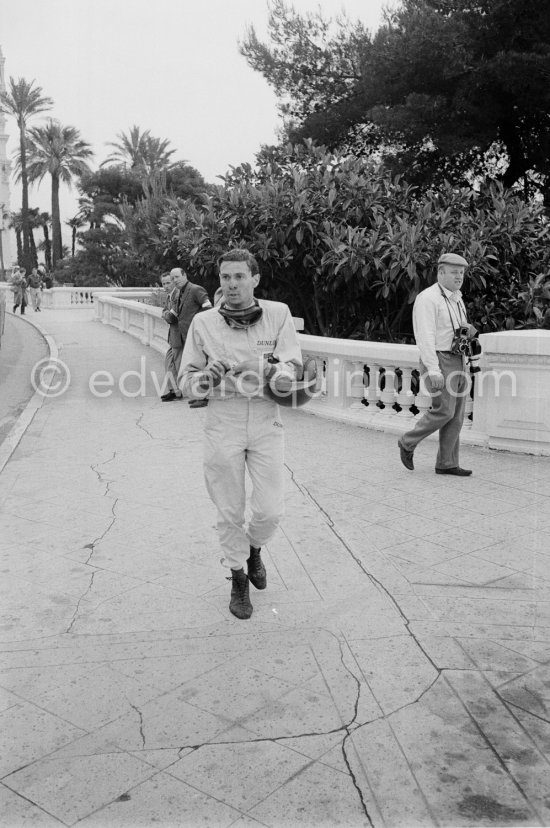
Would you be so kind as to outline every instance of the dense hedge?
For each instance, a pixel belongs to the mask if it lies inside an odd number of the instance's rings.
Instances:
[[[494,183],[479,192],[446,185],[436,191],[418,192],[402,179],[394,179],[365,159],[335,156],[311,145],[291,148],[276,158],[265,157],[254,170],[247,165],[235,169],[201,207],[188,202],[170,201],[149,244],[160,263],[177,261],[187,268],[192,279],[203,282],[213,292],[217,282],[216,259],[228,246],[245,246],[261,260],[262,278],[259,294],[288,302],[294,315],[303,317],[309,333],[341,337],[375,338],[390,341],[408,341],[411,335],[411,310],[415,295],[435,279],[435,262],[442,251],[460,252],[471,264],[464,291],[472,319],[484,331],[521,327],[550,326],[550,228],[541,205],[528,203]],[[143,221],[144,203],[136,214],[136,225]]]

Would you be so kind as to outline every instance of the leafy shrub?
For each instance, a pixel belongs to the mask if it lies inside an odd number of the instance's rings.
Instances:
[[[149,285],[157,281],[161,272],[174,266],[184,267],[193,281],[203,284],[212,296],[218,284],[217,261],[222,252],[234,246],[245,246],[260,260],[262,276],[258,294],[288,303],[294,315],[304,318],[307,333],[395,341],[412,341],[412,305],[417,294],[435,280],[437,259],[443,251],[460,252],[471,263],[464,291],[472,322],[482,331],[550,325],[550,230],[541,205],[528,203],[495,182],[478,192],[446,183],[437,189],[420,191],[368,159],[331,154],[311,143],[261,152],[254,170],[249,164],[232,169],[221,184],[195,200],[174,198],[153,186],[138,203],[121,205],[122,226],[109,225],[82,233],[83,253],[91,271],[121,285]]]
[[[287,148],[286,155],[264,159],[254,171],[248,164],[235,169],[201,207],[187,202],[171,202],[160,220],[155,244],[160,255],[184,266],[194,280],[203,282],[213,293],[217,280],[217,257],[230,246],[246,246],[263,263],[259,294],[286,301],[295,315],[304,317],[307,332],[332,336],[410,341],[412,334],[411,310],[416,294],[435,280],[437,260],[442,251],[459,251],[471,263],[464,293],[472,320],[483,331],[546,325],[550,279],[549,227],[541,206],[526,203],[494,182],[481,192],[444,185],[439,189],[420,193],[401,178],[394,178],[365,159],[336,156],[310,145]]]

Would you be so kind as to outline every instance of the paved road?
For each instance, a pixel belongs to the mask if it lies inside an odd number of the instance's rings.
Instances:
[[[125,334],[93,321],[86,310],[51,312],[44,320],[72,374],[66,394],[45,400],[0,478],[0,826],[19,826],[245,828],[550,825],[550,467],[548,460],[466,448],[462,460],[476,472],[466,480],[434,476],[435,444],[425,443],[417,452],[414,474],[400,466],[394,437],[286,411],[287,516],[266,553],[268,590],[253,593],[254,615],[240,622],[228,612],[229,585],[220,566],[213,510],[204,489],[201,466],[203,410],[159,402],[150,373],[162,376],[162,358]],[[112,372],[113,384],[101,400],[90,393],[89,378],[98,370]],[[122,394],[119,387],[126,370],[137,371],[132,380],[135,397]]]
[[[0,349],[0,445],[34,392],[31,382],[32,367],[40,360],[47,356],[48,350],[44,339],[38,331],[23,318],[6,312],[5,327]]]

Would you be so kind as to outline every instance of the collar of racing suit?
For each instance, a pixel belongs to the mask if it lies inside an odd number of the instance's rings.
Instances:
[[[247,328],[257,323],[263,315],[263,310],[256,299],[253,305],[246,308],[229,308],[223,301],[218,310],[218,311],[230,327],[237,328]]]

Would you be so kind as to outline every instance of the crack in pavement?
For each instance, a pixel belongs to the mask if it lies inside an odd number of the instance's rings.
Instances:
[[[141,422],[144,416],[145,416],[145,412],[142,412],[136,422],[136,426],[145,432],[150,438],[154,440],[156,439],[145,427],[141,425]]]
[[[445,676],[444,681],[461,706],[488,750],[493,756],[496,762],[510,782],[516,789],[522,798],[539,820],[541,825],[545,825],[546,821],[529,798],[521,782],[516,779],[507,763],[497,748],[492,742],[482,726],[478,721],[460,694]]]
[[[81,603],[85,598],[92,590],[95,576],[98,570],[94,570],[91,574],[90,582],[87,589],[79,599],[76,606],[72,619],[65,632],[70,633],[76,621],[80,608]]]
[[[136,705],[132,704],[128,698],[127,700],[130,706],[135,710],[138,715],[139,719],[139,728],[141,739],[142,739],[143,749],[145,749],[145,744],[144,723],[143,714]]]
[[[384,584],[365,567],[363,563],[340,534],[336,528],[335,522],[329,514],[305,485],[300,483],[297,479],[292,469],[285,463],[286,468],[290,472],[292,481],[301,493],[310,500],[324,517],[328,527],[348,553],[371,582],[377,586],[387,597],[395,607],[403,621],[408,634],[436,672],[440,674],[441,670],[435,663],[429,654],[412,631],[410,627],[410,620],[406,615],[399,603]]]
[[[100,463],[90,465],[91,470],[96,474],[100,483],[105,483],[102,473],[96,468],[99,466],[105,465],[111,462],[116,458],[117,454],[117,449],[113,453],[112,457],[107,460]],[[107,496],[109,493],[109,488],[113,481],[108,481],[106,484],[106,489],[103,496]]]
[[[91,549],[90,553],[88,557],[84,563],[84,565],[88,565],[92,558],[95,551],[95,546],[101,542],[109,532],[116,521],[117,517],[115,511],[119,498],[117,498],[112,502],[111,512],[113,517],[111,521],[103,533],[88,544],[87,544],[82,548],[87,549]]]
[[[369,825],[375,826],[368,810],[363,791],[353,770],[347,752],[346,743],[352,733],[363,725],[359,725],[352,731],[352,726],[357,723],[361,693],[361,682],[359,678],[345,662],[343,643],[335,634],[333,634],[337,641],[339,647],[341,664],[346,671],[355,681],[357,690],[354,705],[353,717],[349,723],[344,727],[346,734],[342,740],[341,745],[342,756],[352,782],[356,790],[363,811],[368,821]]]

